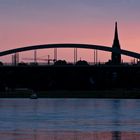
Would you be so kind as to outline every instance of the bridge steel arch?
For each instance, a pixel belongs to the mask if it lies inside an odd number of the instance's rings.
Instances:
[[[99,45],[85,44],[74,44],[68,43],[70,44],[46,44],[40,45],[30,46],[24,47],[13,49],[8,50],[0,52],[0,56],[3,56],[12,54],[20,52],[28,51],[32,50],[41,49],[58,48],[76,48],[91,49],[95,49],[103,51],[111,52],[120,54],[132,57],[139,59],[140,59],[140,54],[138,53],[126,50],[113,48],[111,47]]]

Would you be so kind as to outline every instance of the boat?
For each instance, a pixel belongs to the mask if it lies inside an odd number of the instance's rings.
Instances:
[[[38,97],[36,93],[32,93],[34,94],[31,94],[30,99],[37,99]]]

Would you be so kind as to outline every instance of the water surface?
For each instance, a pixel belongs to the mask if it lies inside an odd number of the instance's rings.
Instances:
[[[35,100],[27,99],[0,99],[0,138],[3,140],[50,140],[82,140],[80,139],[87,140],[132,140],[130,139],[140,140],[140,100],[128,99],[121,99],[116,100],[110,99],[39,99]]]

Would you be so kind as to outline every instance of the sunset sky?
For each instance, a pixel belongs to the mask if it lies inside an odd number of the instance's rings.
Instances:
[[[61,43],[82,43],[103,45],[111,47],[113,42],[115,21],[118,21],[119,36],[121,48],[133,51],[140,53],[140,0],[0,0],[0,51],[15,48],[27,46],[40,44]],[[73,61],[73,49],[58,49],[58,59],[65,59],[68,61]],[[78,50],[78,59],[85,59],[88,61],[93,61],[93,50]],[[38,51],[38,57],[44,58],[48,55],[53,58],[53,49],[48,49],[50,50],[45,49],[45,50]],[[103,52],[99,52],[99,61],[107,61],[110,57],[110,53]],[[24,61],[25,57],[29,58],[33,58],[33,51],[21,53],[20,61]],[[11,56],[7,56],[0,59],[5,62],[7,61],[11,61]],[[126,61],[129,61],[133,58],[126,57],[122,58]]]

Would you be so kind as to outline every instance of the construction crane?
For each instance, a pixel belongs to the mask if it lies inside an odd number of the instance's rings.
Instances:
[[[43,61],[47,61],[47,64],[50,65],[51,60],[53,62],[57,61],[55,59],[51,59],[49,54],[47,59],[43,58],[36,58],[36,62],[37,62],[37,60]],[[35,60],[34,58],[23,58],[23,60]]]

